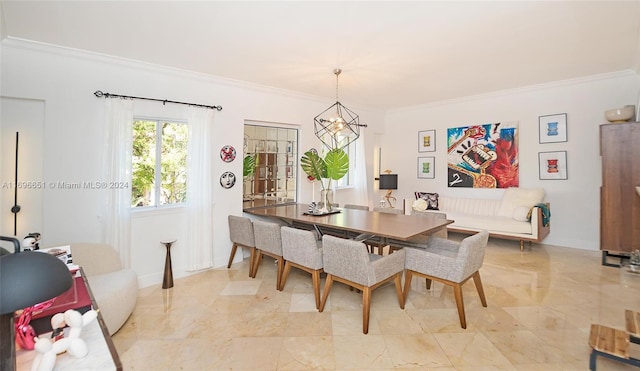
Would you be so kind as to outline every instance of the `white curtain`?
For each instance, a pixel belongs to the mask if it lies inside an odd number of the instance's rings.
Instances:
[[[356,161],[354,178],[355,193],[353,203],[360,205],[369,205],[368,188],[365,154],[365,141],[364,136],[361,135],[355,142],[356,146]]]
[[[213,134],[214,110],[200,107],[190,107],[188,116],[189,130],[187,169],[187,221],[188,229],[187,234],[188,238],[187,245],[187,270],[192,271],[213,267],[213,232],[212,228],[213,216],[213,174],[212,170],[213,154]]]
[[[130,257],[131,233],[131,179],[133,106],[133,101],[129,99],[105,99],[105,118],[102,181],[114,184],[126,184],[126,187],[108,187],[104,189],[102,211],[103,220],[102,227],[102,241],[118,250],[122,265],[128,269],[131,265]]]

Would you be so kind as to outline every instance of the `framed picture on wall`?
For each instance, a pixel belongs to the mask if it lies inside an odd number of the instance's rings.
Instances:
[[[417,177],[425,179],[435,179],[435,157],[418,157],[417,166]]]
[[[567,170],[567,151],[555,151],[551,152],[539,152],[539,179],[544,180],[564,180],[568,179]]]
[[[419,136],[418,141],[418,152],[434,152],[436,149],[435,144],[435,130],[426,130],[424,131],[419,131],[418,136]]]
[[[539,142],[541,143],[567,142],[567,116],[566,112],[561,114],[549,115],[539,117]]]

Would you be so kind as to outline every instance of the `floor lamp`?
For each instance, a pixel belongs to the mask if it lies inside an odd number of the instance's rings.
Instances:
[[[0,370],[7,371],[12,371],[16,370],[15,345],[15,328],[14,319],[15,311],[46,301],[63,293],[72,287],[73,280],[67,266],[55,256],[41,252],[23,252],[12,254],[5,254],[0,256],[0,331],[2,335],[0,341]]]

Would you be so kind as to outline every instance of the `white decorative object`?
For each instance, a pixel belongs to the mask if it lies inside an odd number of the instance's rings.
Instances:
[[[425,200],[421,198],[416,200],[415,200],[412,205],[412,208],[415,210],[420,211],[424,211],[426,210],[428,205],[426,200]]]
[[[64,317],[62,318],[61,313],[54,315],[51,320],[53,329],[61,328],[66,325],[69,326],[68,332],[64,338],[52,342],[49,337],[35,337],[36,344],[34,348],[38,354],[33,361],[31,371],[50,371],[54,368],[57,355],[66,352],[73,357],[78,358],[85,357],[88,353],[88,347],[85,341],[80,338],[82,328],[98,318],[96,310],[89,310],[85,314],[81,314],[77,311],[71,309],[64,312]]]
[[[605,118],[610,122],[614,123],[625,122],[629,120],[634,116],[635,112],[635,106],[631,105],[628,105],[621,108],[612,109],[605,111]]]

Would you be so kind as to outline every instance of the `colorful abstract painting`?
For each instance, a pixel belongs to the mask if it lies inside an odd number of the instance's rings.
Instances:
[[[518,122],[493,123],[448,129],[447,134],[448,156],[448,187],[483,188],[506,188],[519,186],[518,135]]]

